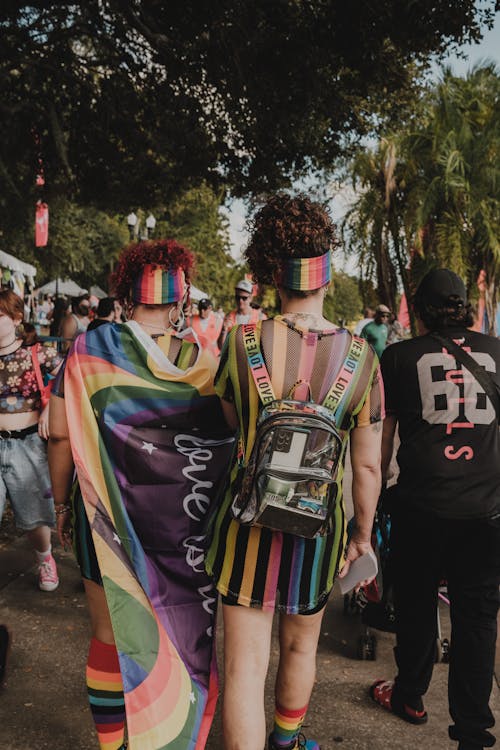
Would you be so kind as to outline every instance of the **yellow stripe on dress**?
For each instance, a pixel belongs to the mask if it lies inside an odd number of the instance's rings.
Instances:
[[[249,531],[248,539],[245,557],[245,562],[242,580],[240,586],[238,602],[242,604],[247,604],[251,602],[257,563],[261,533],[260,527],[252,527]]]
[[[229,526],[226,539],[226,546],[224,556],[224,561],[219,579],[219,583],[221,587],[221,593],[227,593],[235,557],[235,548],[239,525],[237,521],[232,520]]]

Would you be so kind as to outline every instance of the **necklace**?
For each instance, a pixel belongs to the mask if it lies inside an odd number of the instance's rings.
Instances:
[[[161,331],[165,333],[170,330],[170,328],[166,328],[163,326],[152,324],[132,318],[132,320],[140,325]]]
[[[292,312],[288,312],[280,314],[284,317],[310,318],[313,318],[314,320],[323,319],[323,315],[309,312],[301,311],[294,311]]]
[[[8,345],[0,346],[0,350],[7,348],[11,346],[16,342],[17,338],[15,336],[14,338]]]

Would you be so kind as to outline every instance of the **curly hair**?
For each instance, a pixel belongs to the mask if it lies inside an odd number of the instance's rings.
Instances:
[[[280,273],[283,261],[291,258],[316,257],[324,254],[338,245],[335,235],[335,227],[326,208],[322,204],[310,200],[304,193],[293,197],[283,193],[278,193],[269,199],[265,205],[261,207],[250,224],[251,237],[245,252],[246,257],[254,278],[258,283],[273,284],[275,275]],[[307,296],[309,292],[287,290],[292,296]]]
[[[473,325],[474,319],[471,304],[464,305],[460,299],[451,297],[447,306],[443,307],[437,307],[425,303],[416,295],[413,301],[414,308],[418,316],[422,321],[428,331],[436,331],[451,327],[456,327],[458,326],[467,328]]]
[[[111,277],[110,282],[117,298],[122,302],[127,301],[134,281],[145,265],[150,264],[161,266],[170,269],[183,268],[188,289],[190,282],[190,273],[194,266],[194,256],[190,250],[172,239],[158,239],[131,244],[124,249],[118,261],[118,265]]]

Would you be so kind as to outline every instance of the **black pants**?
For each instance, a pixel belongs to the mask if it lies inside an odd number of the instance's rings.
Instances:
[[[441,579],[447,578],[452,629],[448,691],[450,713],[454,723],[449,729],[451,739],[489,748],[496,741],[487,729],[495,724],[489,705],[494,669],[500,577],[500,518],[464,521],[441,519],[429,514],[405,509],[403,496],[392,517],[391,537],[397,633],[395,654],[398,668],[395,689],[396,698],[409,703],[427,692],[433,670],[437,635],[437,616],[438,586]]]

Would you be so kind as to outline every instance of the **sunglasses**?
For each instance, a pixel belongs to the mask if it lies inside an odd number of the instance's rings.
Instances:
[[[390,316],[390,314],[388,313],[379,313],[379,316],[385,318],[389,318]]]
[[[247,296],[235,295],[235,299],[238,301],[245,301],[249,299],[249,296]]]

